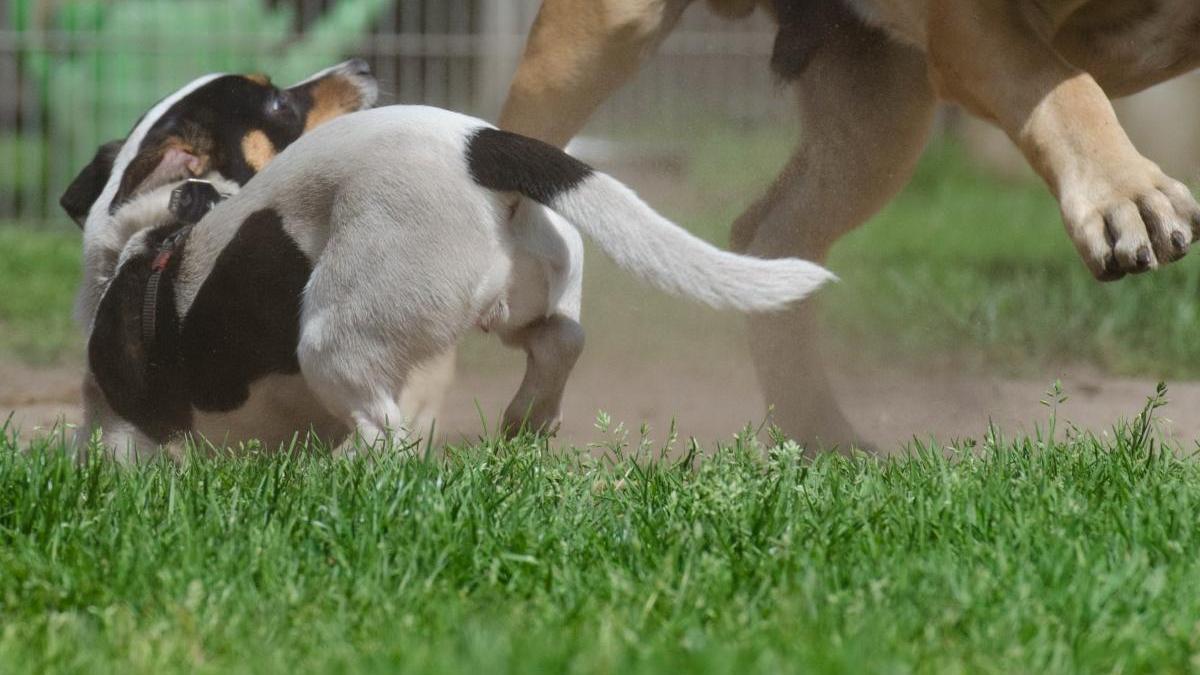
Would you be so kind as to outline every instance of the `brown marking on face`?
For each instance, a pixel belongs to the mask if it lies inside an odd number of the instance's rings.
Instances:
[[[159,147],[159,153],[165,154],[173,150],[188,154],[195,158],[187,167],[192,176],[199,176],[209,171],[214,151],[215,141],[210,130],[196,123],[186,123],[181,125],[177,133],[166,137]]]
[[[246,79],[256,84],[263,86],[270,86],[271,82],[270,78],[264,74],[250,74],[245,76]]]
[[[245,134],[241,142],[241,150],[246,163],[257,172],[261,171],[274,157],[277,153],[275,146],[263,131],[255,129]]]
[[[306,117],[304,131],[307,132],[329,120],[344,114],[355,111],[359,108],[361,101],[359,88],[348,80],[334,75],[321,80],[314,84],[311,93],[313,104]]]
[[[122,203],[135,194],[187,175],[195,177],[207,173],[210,162],[210,153],[203,149],[211,143],[194,143],[173,134],[151,148],[143,150],[133,159],[127,168],[113,202],[114,207]]]

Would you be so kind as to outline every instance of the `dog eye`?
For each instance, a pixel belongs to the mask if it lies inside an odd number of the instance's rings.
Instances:
[[[275,93],[267,103],[267,114],[275,116],[280,115],[290,110],[290,106],[286,96],[282,93]]]

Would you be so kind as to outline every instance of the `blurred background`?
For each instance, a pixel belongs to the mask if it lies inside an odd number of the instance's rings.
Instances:
[[[1019,427],[1045,418],[1041,393],[1058,377],[1067,380],[1070,415],[1084,426],[1101,428],[1137,408],[1159,377],[1173,383],[1173,432],[1192,439],[1200,432],[1200,390],[1189,382],[1200,373],[1200,270],[1191,258],[1161,272],[1105,286],[1091,281],[1062,230],[1054,203],[1001,134],[949,108],[912,186],[881,215],[837,246],[831,264],[844,281],[823,295],[830,358],[844,403],[867,435],[891,448],[916,435],[979,435],[991,419]],[[150,104],[200,74],[214,71],[263,72],[284,84],[352,55],[367,58],[380,81],[384,103],[425,103],[495,119],[539,3],[534,0],[0,0],[0,413],[15,408],[27,428],[73,415],[82,349],[69,310],[78,275],[79,237],[56,203],[63,189],[101,142],[122,136]],[[639,76],[601,109],[571,150],[628,182],[653,205],[702,236],[724,246],[732,219],[767,187],[798,137],[787,92],[766,68],[775,31],[767,18],[722,22],[697,3]],[[593,254],[589,259],[584,311],[590,346],[569,389],[566,436],[582,443],[599,433],[591,423],[600,409],[636,430],[645,421],[660,440],[674,418],[683,433],[711,441],[765,420],[738,317],[708,312],[646,291]],[[1200,174],[1200,77],[1192,75],[1119,103],[1119,112],[1138,146],[1177,177],[1195,183]],[[524,360],[482,339],[471,339],[464,348],[444,430],[450,438],[477,433],[513,392]]]
[[[216,71],[263,71],[280,82],[293,81],[350,54],[366,57],[379,77],[387,102],[425,103],[495,119],[540,2],[531,0],[6,0],[0,55],[0,154],[1,218],[37,225],[62,220],[56,196],[101,141],[122,136],[147,106],[200,73]],[[762,17],[736,24],[720,22],[697,6],[640,79],[599,114],[589,132],[602,137],[675,128],[700,120],[746,127],[787,124],[789,105],[763,65],[773,39],[772,25]]]

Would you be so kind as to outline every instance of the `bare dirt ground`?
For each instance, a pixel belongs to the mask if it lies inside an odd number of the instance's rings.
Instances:
[[[992,421],[1009,436],[1019,432],[1033,433],[1035,424],[1044,425],[1049,417],[1045,392],[1055,379],[1061,379],[1069,398],[1059,409],[1059,430],[1068,421],[1097,434],[1107,432],[1118,419],[1134,417],[1155,389],[1155,381],[1107,377],[1081,369],[1047,374],[1044,380],[880,369],[874,372],[838,372],[835,380],[839,398],[862,435],[884,452],[897,452],[915,436],[947,442],[959,438],[981,438]],[[746,425],[761,426],[766,412],[748,358],[739,365],[731,361],[705,367],[667,362],[629,367],[596,361],[581,363],[566,397],[562,438],[577,445],[604,439],[594,425],[597,409],[608,412],[614,422],[623,421],[635,440],[640,424],[648,422],[652,438],[662,441],[673,419],[682,438],[694,437],[706,444],[726,440]],[[482,378],[463,372],[447,404],[448,427],[469,437],[479,432],[479,424],[473,396],[478,396],[482,411],[501,411],[519,380],[519,368],[501,377]],[[1200,382],[1181,382],[1170,386],[1168,407],[1163,410],[1163,431],[1189,450],[1200,436]]]
[[[838,395],[865,437],[886,452],[897,452],[915,436],[947,442],[957,438],[981,438],[991,420],[1010,436],[1046,422],[1050,411],[1040,403],[1050,382],[1060,377],[1070,398],[1060,409],[1060,430],[1065,419],[1098,434],[1108,431],[1117,419],[1133,417],[1154,390],[1154,381],[1108,377],[1074,368],[1069,372],[1046,373],[1045,379],[1007,379],[989,376],[880,370],[875,372],[840,372],[837,382]],[[666,359],[618,364],[610,358],[584,358],[571,382],[565,402],[565,416],[560,441],[576,445],[603,442],[606,438],[594,425],[598,409],[609,413],[614,423],[623,422],[635,443],[641,423],[649,424],[651,439],[662,442],[674,418],[681,438],[694,437],[707,446],[727,439],[747,424],[760,425],[766,415],[748,360],[730,358],[704,364]],[[10,411],[24,438],[62,419],[74,424],[80,418],[76,367],[37,369],[11,363],[0,363],[0,417]],[[479,411],[494,422],[519,381],[522,363],[515,357],[509,363],[475,368],[463,362],[439,424],[443,441],[469,441],[483,434]],[[1170,404],[1164,411],[1164,430],[1187,450],[1193,448],[1200,434],[1200,382],[1179,382],[1170,386]]]

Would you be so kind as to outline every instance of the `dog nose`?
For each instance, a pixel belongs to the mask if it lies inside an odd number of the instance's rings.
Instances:
[[[359,58],[354,58],[347,61],[343,65],[344,69],[351,74],[362,76],[370,75],[371,71],[369,63],[365,59]]]

